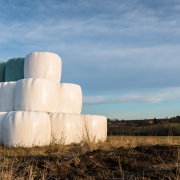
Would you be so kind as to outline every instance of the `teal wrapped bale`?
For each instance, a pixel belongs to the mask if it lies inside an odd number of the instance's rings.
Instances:
[[[15,58],[8,60],[6,65],[5,72],[5,82],[12,81],[16,81],[24,78],[24,62],[25,58]]]
[[[0,82],[5,82],[5,72],[6,62],[0,62]]]

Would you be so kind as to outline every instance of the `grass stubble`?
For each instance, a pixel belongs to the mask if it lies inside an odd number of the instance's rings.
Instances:
[[[138,146],[147,146],[158,145],[162,146],[166,145],[168,146],[175,145],[179,146],[180,142],[179,136],[175,136],[169,135],[171,136],[108,136],[106,141],[97,143],[88,141],[84,141],[78,144],[65,145],[61,144],[56,144],[43,147],[24,148],[22,147],[8,147],[0,146],[0,179],[4,180],[9,179],[30,179],[28,180],[39,179],[58,179],[58,173],[59,171],[63,172],[63,169],[56,169],[59,162],[65,168],[69,168],[69,164],[74,163],[78,163],[79,159],[78,157],[86,154],[95,150],[102,150],[106,151],[120,147],[127,148],[134,148]],[[110,178],[115,180],[126,179],[138,179],[138,178],[131,176],[127,178],[122,171],[121,162],[122,157],[118,156],[119,168],[122,178]],[[167,165],[167,169],[172,173],[173,179],[179,180],[179,168],[180,154],[180,150],[178,147],[178,156],[176,166],[178,171],[175,176],[171,171],[171,170]],[[163,159],[161,159],[163,165],[166,167],[166,165]],[[38,164],[39,159],[41,160],[41,164]],[[49,161],[46,159],[53,159],[53,161]],[[95,162],[94,162],[98,166],[102,166]],[[37,169],[43,169],[41,170],[37,172]],[[89,178],[83,178],[86,179],[91,179],[89,175]],[[58,161],[55,159],[62,159]],[[40,168],[41,165],[44,168]],[[52,172],[49,174],[47,173]]]

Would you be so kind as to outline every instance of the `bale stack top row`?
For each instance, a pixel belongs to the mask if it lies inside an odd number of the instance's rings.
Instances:
[[[61,59],[57,54],[46,52],[34,52],[29,54],[24,58],[23,57],[10,59],[6,62],[0,62],[0,82],[4,82],[15,81],[26,78],[40,78],[52,80],[58,83],[60,83],[61,78],[62,64]]]

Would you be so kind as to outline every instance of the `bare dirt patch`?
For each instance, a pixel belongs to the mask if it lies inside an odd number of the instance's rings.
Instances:
[[[26,153],[18,153],[18,155],[8,155],[8,154],[1,156],[1,178],[4,179],[10,177],[10,179],[48,179],[52,180],[59,179],[84,179],[88,180],[111,179],[178,179],[179,170],[178,163],[179,155],[179,151],[180,147],[176,145],[168,146],[156,145],[154,146],[138,146],[134,148],[125,148],[123,147],[113,148],[109,150],[99,149],[91,151],[81,152],[77,149],[82,147],[74,146],[77,150],[77,153],[71,151],[71,153],[60,154],[60,149],[56,148],[51,149],[47,149],[45,153],[38,154]]]

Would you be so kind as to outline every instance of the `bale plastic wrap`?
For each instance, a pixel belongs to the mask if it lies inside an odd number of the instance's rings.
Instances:
[[[107,118],[105,116],[93,115],[84,115],[84,124],[83,139],[96,142],[101,141],[105,141],[107,137]]]
[[[16,81],[24,78],[24,59],[26,58],[21,58],[21,57],[19,58],[15,58],[8,60],[6,65],[5,72],[5,80],[6,82],[11,81]]]
[[[61,58],[56,54],[48,52],[34,52],[29,54],[25,57],[24,70],[24,77],[27,78],[41,78],[48,79],[58,82],[56,83],[60,83],[61,77],[62,65]]]
[[[51,142],[53,143],[62,144],[69,144],[74,143],[72,142],[78,143],[82,141],[92,141],[96,142],[101,141],[105,141],[107,137],[107,119],[105,116],[93,115],[74,114],[70,113],[52,113],[50,114],[51,124]]]
[[[0,112],[5,112],[14,111],[15,109],[14,105],[15,101],[15,92],[16,82],[2,82],[4,83],[0,83]]]
[[[56,82],[55,82],[51,80],[35,78],[28,78],[21,80],[17,81],[15,92],[15,110],[18,111],[33,111],[50,112],[54,112],[56,111],[57,101],[57,87]]]
[[[47,113],[43,112],[14,111],[15,112],[12,112],[6,113],[3,119],[3,126],[2,124],[3,132],[3,142],[4,146],[22,147],[26,147],[39,146],[49,145],[50,141],[51,133],[51,125],[49,116]]]
[[[0,82],[5,82],[5,72],[6,62],[0,62]]]
[[[52,143],[63,144],[70,144],[74,142],[77,143],[81,142],[82,138],[83,125],[84,117],[83,115],[74,114],[62,113],[52,113],[50,114],[51,124],[51,141]]]
[[[2,134],[3,136],[2,129],[2,124],[4,116],[6,113],[7,112],[0,112],[0,145],[3,145],[3,139]]]
[[[59,113],[71,113],[80,114],[82,109],[82,91],[80,86],[75,84],[65,83],[58,83],[57,86],[57,108],[56,112]]]

